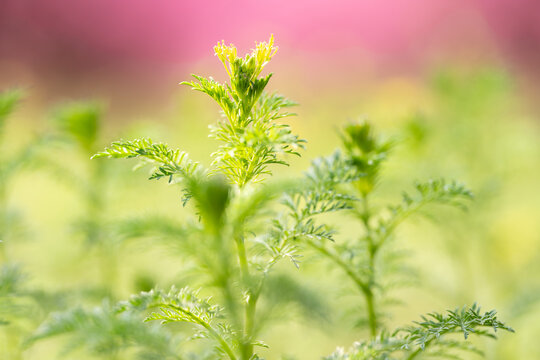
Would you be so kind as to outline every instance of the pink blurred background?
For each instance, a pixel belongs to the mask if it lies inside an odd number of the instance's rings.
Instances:
[[[153,103],[168,93],[202,62],[216,65],[211,57],[211,47],[220,40],[233,43],[247,51],[255,40],[264,40],[274,33],[281,52],[272,66],[283,68],[290,82],[333,87],[352,86],[367,77],[422,73],[427,69],[449,63],[468,66],[483,63],[492,63],[507,69],[521,79],[526,86],[533,86],[540,77],[540,0],[394,0],[390,1],[358,0],[237,1],[123,0],[0,0],[0,87],[17,85],[30,87],[46,101],[69,96],[102,96],[116,100],[119,107],[127,107],[136,99],[138,104]]]

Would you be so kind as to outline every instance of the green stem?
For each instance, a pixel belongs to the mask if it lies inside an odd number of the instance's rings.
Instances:
[[[249,267],[247,259],[247,253],[243,237],[239,236],[237,238],[236,236],[237,253],[240,266],[241,274],[243,281],[247,283],[249,280]]]
[[[369,235],[370,230],[370,226],[369,223],[371,215],[369,209],[368,195],[366,194],[362,194],[362,207],[361,218],[366,231]]]
[[[307,243],[316,250],[320,252],[320,253],[328,258],[338,265],[353,281],[363,293],[368,290],[368,284],[363,281],[346,262],[343,261],[338,255],[331,252],[327,249],[320,245],[315,243],[312,241],[308,241]]]
[[[377,333],[377,320],[374,302],[374,298],[372,288],[370,284],[363,281],[348,264],[341,259],[338,255],[331,252],[327,249],[311,241],[307,241],[309,245],[331,260],[342,269],[357,286],[364,296],[366,303],[369,326],[371,336],[375,337]]]
[[[419,348],[418,349],[411,353],[406,359],[407,360],[411,360],[415,358],[422,350],[423,349]]]
[[[267,274],[268,273],[264,272],[262,277],[255,290],[251,292],[246,313],[247,317],[246,327],[246,331],[249,336],[251,349],[253,347],[251,344],[254,338],[256,331],[256,327],[255,318],[257,306],[258,299],[260,298],[261,293],[264,286]]]
[[[242,356],[243,359],[248,360],[253,356],[254,349],[253,348],[253,335],[255,324],[255,319],[256,307],[257,299],[254,294],[250,294],[245,309],[245,331],[244,329],[245,337],[242,347],[243,347]]]
[[[196,318],[199,320],[199,324],[209,331],[209,332],[220,344],[222,348],[226,353],[230,359],[231,360],[235,360],[237,359],[232,350],[228,344],[223,337],[218,334],[211,326],[204,322],[199,318]]]
[[[373,288],[375,281],[376,267],[375,258],[378,252],[379,246],[375,242],[370,224],[371,214],[369,206],[368,194],[362,194],[362,210],[361,217],[366,233],[366,239],[368,243],[369,261],[369,276],[366,288],[363,292],[366,304],[366,309],[369,327],[371,336],[374,337],[377,335],[378,325]]]
[[[365,299],[368,317],[369,328],[370,330],[370,334],[373,338],[376,337],[377,333],[377,317],[375,309],[373,291],[372,293],[371,289],[368,291],[363,291]]]
[[[212,336],[219,342],[222,348],[228,356],[230,360],[237,360],[237,359],[229,345],[225,340],[212,326],[202,319],[191,312],[187,311],[179,306],[171,306],[176,310],[190,317],[193,321],[195,323],[205,328],[210,334]]]
[[[375,307],[375,301],[374,296],[373,289],[375,282],[375,258],[378,249],[373,242],[371,236],[368,236],[369,246],[369,278],[367,286],[368,291],[364,291],[364,295],[366,304],[366,308],[370,330],[371,337],[375,337],[377,334],[378,326],[377,313]]]
[[[420,347],[411,353],[406,359],[407,360],[412,360],[414,359],[428,347],[433,340],[434,339],[427,341],[424,346],[424,348],[420,348]]]
[[[253,349],[252,340],[255,321],[256,304],[257,298],[251,288],[251,281],[249,269],[249,265],[247,259],[247,253],[244,240],[242,236],[237,236],[236,239],[237,249],[237,253],[240,266],[242,280],[245,286],[247,293],[247,300],[244,306],[244,325],[243,338],[241,342],[241,358],[244,360],[249,360],[253,354]]]
[[[230,255],[229,249],[226,245],[227,243],[220,232],[216,231],[213,235],[213,244],[211,247],[219,250],[216,252],[217,258],[211,253],[207,252],[207,247],[202,244],[197,244],[198,248],[194,249],[194,253],[198,254],[198,258],[203,268],[207,268],[212,276],[214,285],[221,291],[224,301],[225,306],[231,318],[231,322],[237,327],[241,326],[241,322],[238,315],[238,302],[231,287],[231,271],[232,267],[230,263],[231,253]]]

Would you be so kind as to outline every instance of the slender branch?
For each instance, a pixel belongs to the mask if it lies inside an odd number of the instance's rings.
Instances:
[[[419,348],[413,352],[408,356],[407,356],[406,360],[411,360],[415,358],[416,358],[417,355],[421,353],[422,349],[420,348]]]
[[[345,271],[345,272],[361,290],[363,292],[369,290],[368,284],[363,281],[346,262],[343,261],[338,255],[331,252],[327,249],[321,246],[310,240],[306,242],[313,248],[331,260],[337,265]]]
[[[211,325],[193,313],[178,306],[168,304],[167,306],[186,315],[193,320],[193,322],[203,327],[219,342],[223,349],[227,354],[230,360],[237,360],[236,356],[227,342]]]
[[[311,241],[306,242],[312,247],[331,260],[343,270],[352,279],[364,296],[366,303],[367,313],[371,336],[375,337],[377,334],[377,322],[376,315],[373,292],[370,283],[367,283],[361,279],[349,265],[341,259],[338,255],[331,252],[325,248]]]
[[[423,349],[420,347],[413,352],[408,356],[407,356],[406,360],[412,360],[414,359],[423,351],[431,344],[432,340],[431,340],[427,342],[426,342]]]

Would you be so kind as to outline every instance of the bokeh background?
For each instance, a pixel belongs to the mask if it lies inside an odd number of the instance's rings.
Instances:
[[[465,181],[477,196],[466,215],[450,211],[434,222],[418,220],[401,229],[399,240],[419,274],[419,284],[398,294],[407,306],[396,307],[391,324],[402,324],[429,310],[442,310],[477,301],[487,308],[495,308],[518,332],[483,344],[488,359],[540,359],[538,318],[540,314],[540,71],[540,3],[535,0],[252,1],[106,0],[82,1],[56,0],[1,0],[0,5],[0,88],[22,88],[26,94],[22,104],[6,124],[3,153],[16,153],[40,134],[54,129],[55,108],[71,101],[90,100],[99,102],[105,110],[102,125],[96,144],[97,149],[120,137],[150,136],[188,150],[193,158],[207,163],[216,143],[206,138],[207,126],[217,119],[217,108],[209,100],[177,84],[195,73],[225,79],[223,69],[211,50],[220,39],[236,44],[243,53],[273,33],[280,50],[268,68],[275,74],[269,87],[299,102],[298,117],[292,120],[293,129],[309,142],[302,159],[294,159],[292,168],[277,171],[278,176],[296,176],[309,165],[310,159],[330,152],[339,145],[338,127],[348,121],[367,118],[382,132],[399,139],[399,144],[385,170],[386,180],[380,187],[381,198],[399,199],[401,188],[409,189],[414,180],[445,176]],[[8,260],[22,264],[29,286],[52,292],[68,292],[97,285],[107,278],[119,299],[152,284],[168,285],[180,276],[173,255],[140,244],[114,245],[114,250],[89,247],[73,230],[73,222],[87,211],[85,196],[60,181],[49,171],[30,161],[9,184],[6,201],[22,218],[18,241],[10,243]],[[182,216],[177,190],[158,183],[147,183],[144,174],[130,172],[130,164],[114,163],[106,191],[107,213],[119,218],[145,215]],[[267,336],[272,349],[267,359],[278,359],[283,352],[301,359],[315,359],[366,334],[335,317],[334,322],[318,323],[295,319]],[[93,176],[88,154],[63,145],[44,154],[83,178]],[[56,359],[60,342],[51,341],[31,347],[22,354],[23,359]],[[339,284],[316,284],[337,313],[351,300],[339,295]],[[116,269],[114,274],[99,274],[104,265]],[[307,266],[312,275],[320,269]]]

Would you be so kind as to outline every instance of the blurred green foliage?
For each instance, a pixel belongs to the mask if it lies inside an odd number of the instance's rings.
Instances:
[[[187,359],[198,358],[206,340],[196,346],[170,334],[174,331],[187,332],[183,324],[166,327],[140,322],[147,314],[144,308],[115,302],[133,292],[159,287],[211,284],[215,279],[199,276],[193,260],[202,255],[208,267],[217,266],[230,248],[203,255],[201,241],[212,227],[222,229],[224,213],[242,220],[254,230],[262,224],[274,222],[276,232],[282,235],[275,244],[262,237],[252,251],[284,257],[301,268],[291,276],[285,264],[278,264],[262,295],[261,311],[274,331],[259,329],[270,348],[260,352],[266,359],[279,359],[281,352],[298,359],[313,359],[331,353],[336,345],[347,346],[369,335],[362,329],[352,330],[364,308],[351,284],[344,283],[342,273],[330,271],[323,258],[280,243],[295,220],[294,215],[286,220],[264,212],[266,202],[278,208],[276,197],[287,184],[231,201],[229,185],[220,179],[201,183],[188,194],[197,205],[198,216],[188,216],[189,207],[170,216],[180,201],[169,193],[133,180],[137,176],[116,163],[88,159],[111,135],[103,119],[103,110],[98,104],[76,103],[53,112],[56,143],[46,150],[34,145],[28,150],[3,145],[0,164],[2,224],[2,234],[1,252],[10,251],[1,261],[0,306],[1,330],[0,354],[8,359],[55,359],[66,343],[64,338],[44,340],[23,348],[21,344],[51,310],[73,308],[37,330],[35,339],[50,334],[72,334],[68,357],[124,359],[138,358],[175,358],[182,347]],[[346,150],[357,165],[377,169],[362,179],[349,172],[339,173],[339,181],[355,188],[357,198],[373,191],[372,209],[390,211],[385,205],[399,194],[397,189],[410,189],[410,181],[448,176],[465,181],[476,195],[466,214],[441,209],[427,221],[417,219],[404,225],[396,233],[403,248],[408,261],[418,272],[421,285],[412,290],[392,288],[392,297],[407,303],[408,307],[393,307],[395,316],[383,320],[388,329],[415,319],[428,308],[442,309],[476,301],[499,310],[506,321],[519,331],[515,336],[504,336],[496,342],[472,342],[485,350],[486,359],[538,358],[540,354],[535,342],[539,332],[535,319],[540,315],[540,224],[540,193],[537,188],[540,178],[540,130],[517,96],[510,78],[501,71],[490,69],[464,75],[456,71],[441,71],[423,85],[428,96],[427,106],[414,113],[405,113],[385,130],[397,134],[389,139],[375,139],[369,127],[352,129],[342,135]],[[317,208],[296,215],[303,221],[296,230],[336,241],[336,249],[346,251],[347,240],[361,233],[362,207],[358,209],[360,223],[343,215],[353,195],[339,191],[327,199],[329,208],[340,212],[327,216],[332,226],[318,228]],[[46,211],[65,220],[64,229],[79,217],[77,232],[57,231],[54,224],[24,216],[25,222],[39,234],[32,243],[8,242],[19,237],[12,217],[14,207],[31,214],[42,208],[48,192],[25,196],[20,187],[51,187],[52,194],[72,193],[47,204]],[[374,340],[355,344],[348,354],[393,351],[408,334],[422,336],[421,330],[448,321],[453,313],[435,314],[403,334],[381,334]],[[307,173],[317,187],[338,182],[323,176],[332,172],[326,170],[344,160],[335,154]],[[0,103],[0,125],[3,136],[22,136],[3,124],[19,96],[16,91],[4,94]],[[220,166],[227,166],[231,149],[249,157],[250,140],[258,131],[256,127],[236,146],[221,148]],[[420,181],[418,189],[409,190],[396,210],[401,212],[432,188]],[[302,132],[308,139],[330,131],[332,125]],[[58,267],[38,268],[44,257],[51,259]],[[361,137],[373,139],[356,148],[353,141]],[[289,143],[299,140],[287,134],[275,134]],[[16,174],[7,169],[21,169],[24,163],[30,172]],[[477,309],[456,310],[456,319]],[[168,179],[172,168],[155,169]],[[254,178],[247,168],[237,179]],[[348,352],[336,352],[333,358],[340,359]],[[261,170],[273,159],[263,158]],[[475,358],[475,354],[464,353],[463,359]],[[201,231],[198,215],[206,222]],[[263,212],[254,216],[248,208]],[[92,286],[109,290],[94,292]],[[139,239],[121,246],[126,239]],[[448,345],[460,346],[451,338]],[[339,134],[331,142],[337,146]],[[382,305],[393,303],[389,297]],[[478,319],[487,315],[478,311]],[[395,101],[390,95],[384,102]],[[320,145],[309,143],[312,150]],[[108,301],[97,300],[107,295]],[[193,254],[180,258],[177,254]],[[213,132],[219,138],[219,128]]]

